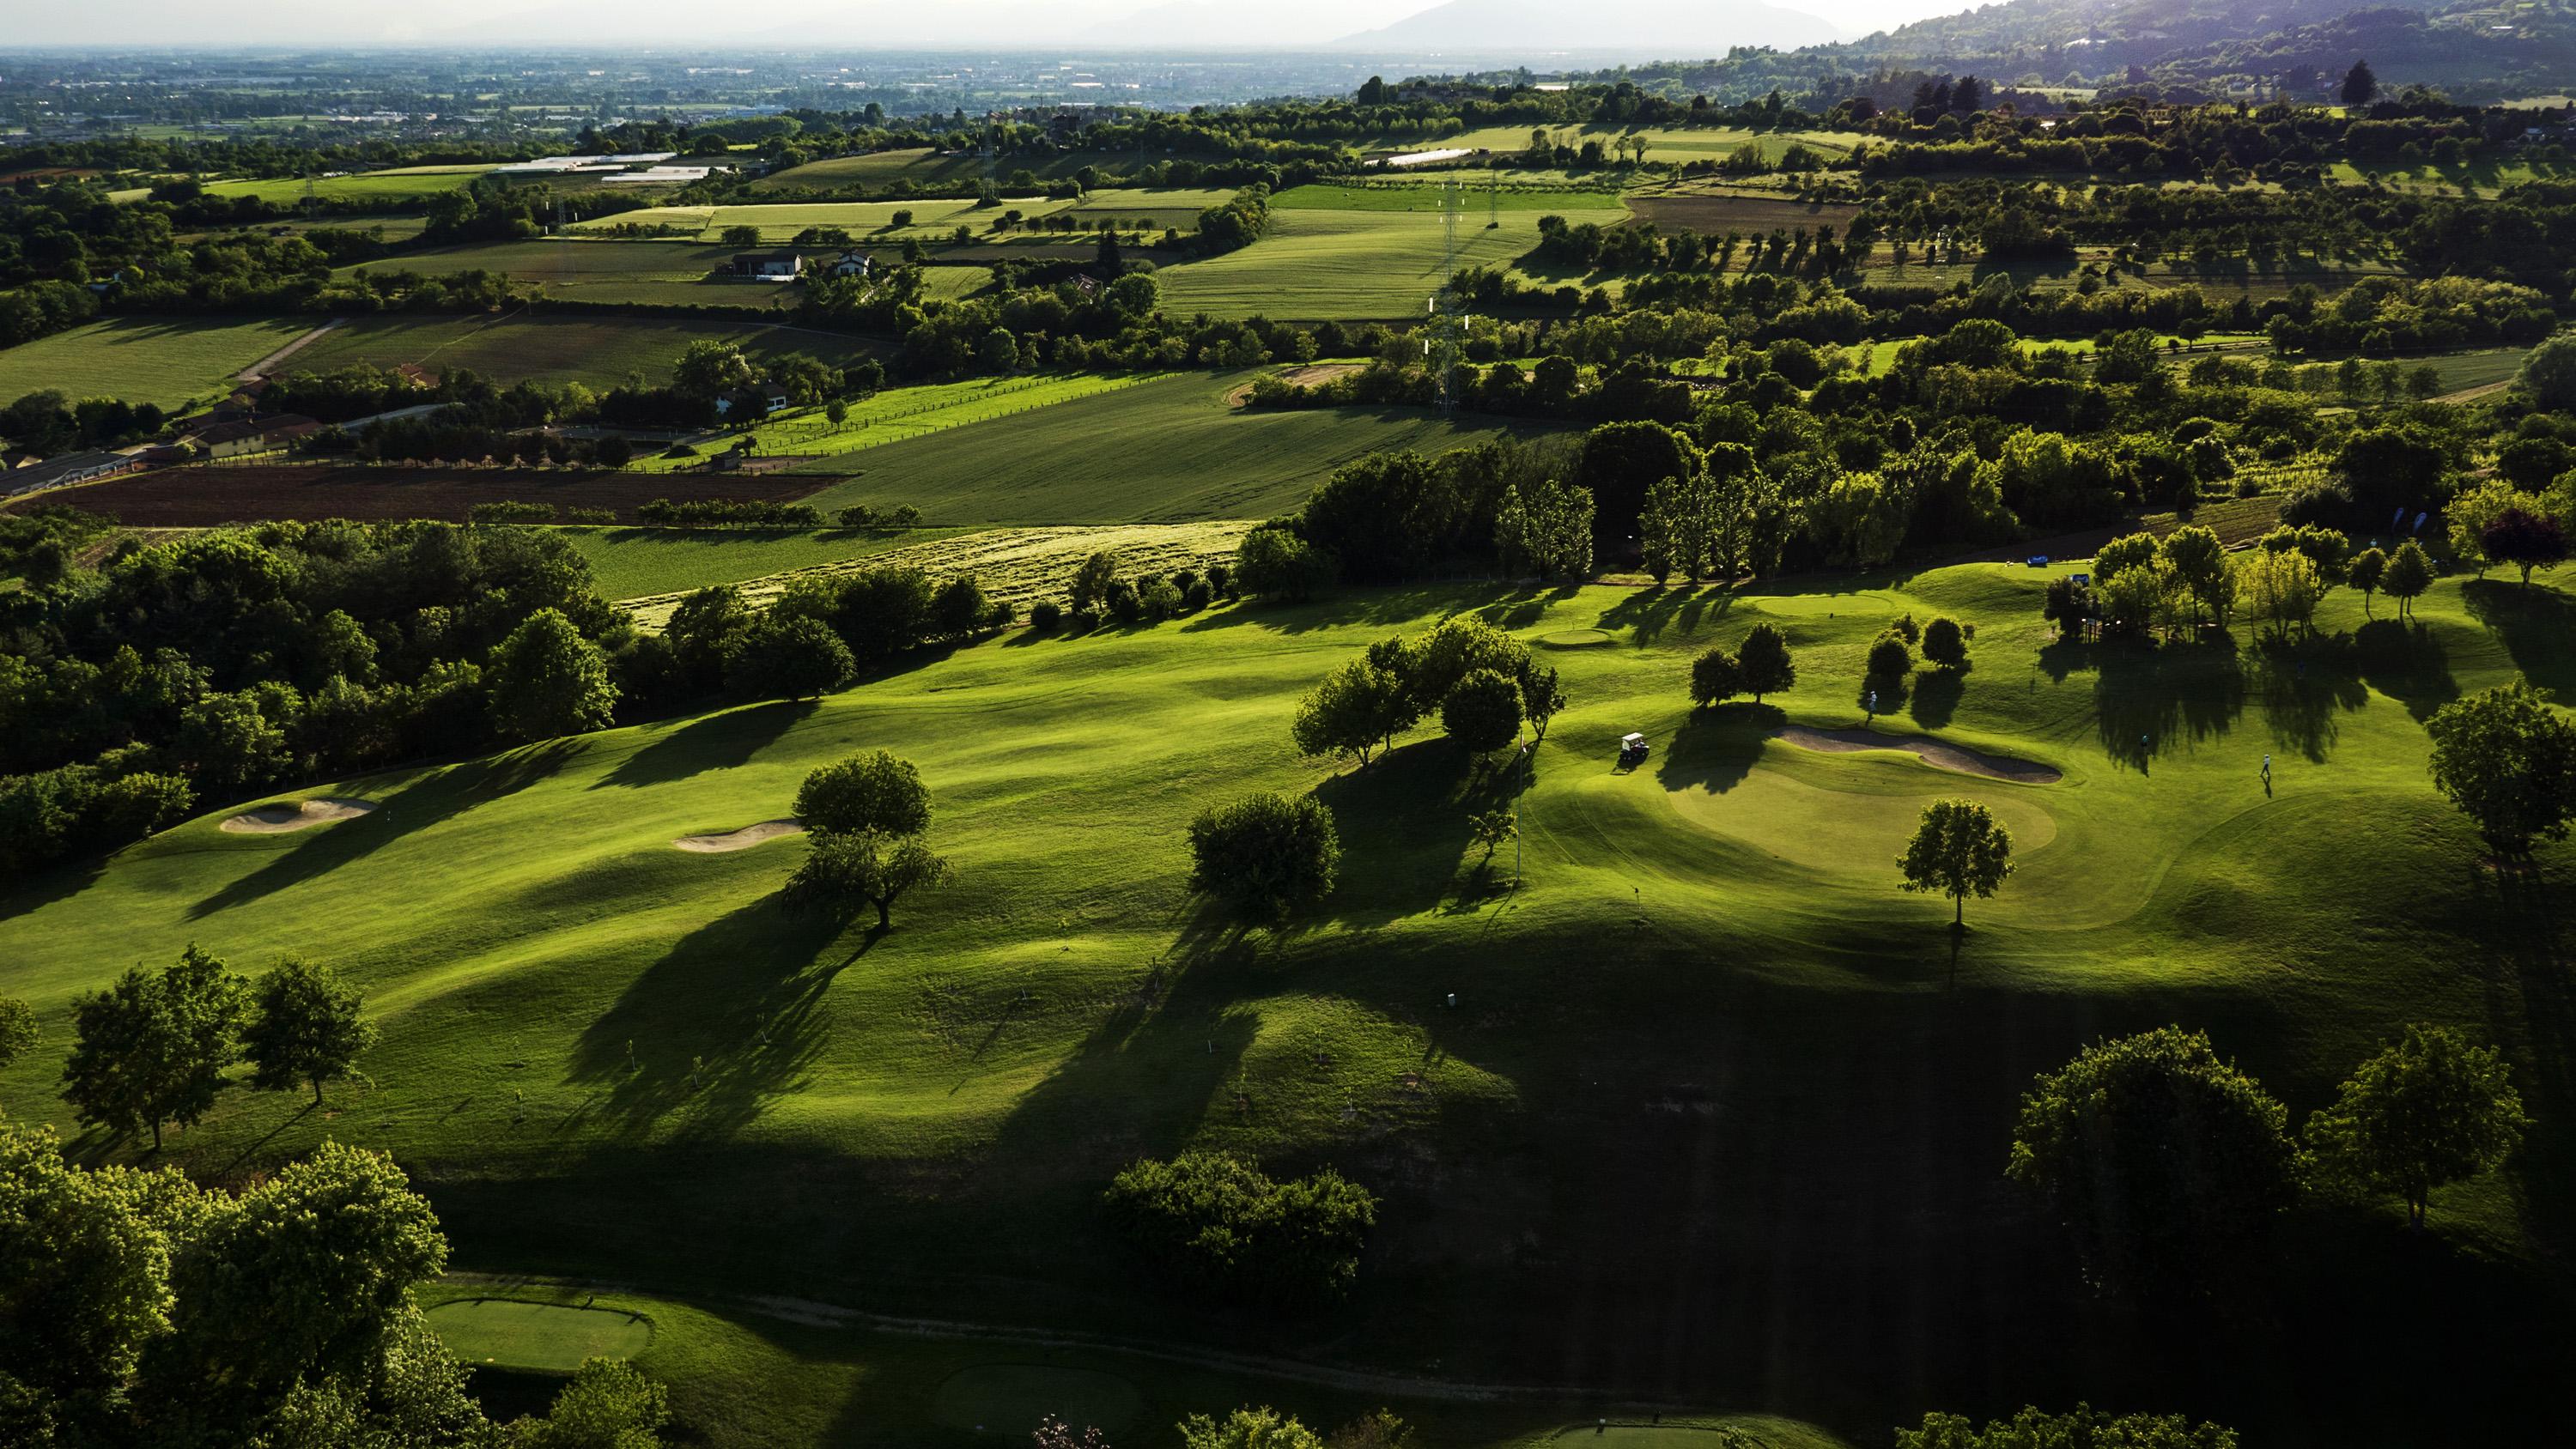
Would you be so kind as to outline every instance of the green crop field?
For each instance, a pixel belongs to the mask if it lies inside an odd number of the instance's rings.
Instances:
[[[1231,407],[1227,397],[1256,373],[1184,374],[837,457],[793,465],[792,471],[843,474],[844,480],[807,500],[826,511],[856,503],[917,506],[931,522],[943,524],[1172,522],[1211,518],[1260,518],[1291,507],[1336,467],[1371,451],[1408,448],[1436,452],[1504,435],[1524,435],[1541,429],[1498,419],[1401,407],[1252,412]]]
[[[852,530],[688,529],[566,525],[561,530],[590,564],[600,594],[615,601],[681,592],[876,555],[945,535],[935,529],[882,534]]]
[[[721,247],[682,240],[538,239],[472,244],[419,253],[408,253],[364,265],[371,271],[443,275],[485,269],[537,287],[544,294],[568,299],[665,306],[792,307],[799,294],[796,288],[712,274],[714,267],[729,264],[731,254]]]
[[[319,318],[261,320],[126,318],[92,323],[0,351],[0,402],[49,388],[74,399],[96,396],[173,406],[193,399],[218,398],[230,389],[234,374],[256,363],[318,324]]]
[[[487,164],[395,168],[372,172],[311,178],[310,193],[318,198],[337,201],[354,200],[389,203],[415,201],[465,187],[494,168]],[[218,196],[251,196],[268,201],[297,201],[307,194],[309,182],[298,177],[214,182],[205,187],[208,194]]]
[[[2539,1261],[2563,1232],[2564,900],[2576,846],[2543,846],[2532,877],[2501,877],[2426,778],[2423,716],[2442,700],[2519,676],[2576,689],[2575,598],[2499,580],[2443,580],[2406,629],[2334,593],[2313,638],[2134,651],[2053,644],[2038,615],[2045,570],[1974,564],[1805,592],[1430,587],[1218,611],[1075,637],[1002,636],[807,704],[734,708],[297,790],[377,802],[376,813],[290,835],[224,834],[217,811],[94,864],[18,881],[0,901],[0,957],[46,1034],[0,1081],[13,1114],[51,1122],[74,995],[193,941],[253,970],[289,954],[330,962],[363,987],[384,1037],[325,1115],[294,1095],[230,1090],[163,1160],[239,1178],[335,1139],[390,1150],[439,1209],[462,1268],[639,1285],[577,1291],[654,1323],[642,1360],[674,1385],[692,1443],[929,1442],[929,1428],[1073,1389],[1146,1427],[1256,1393],[1330,1423],[1354,1399],[1416,1405],[1392,1379],[1319,1383],[1308,1356],[1471,1383],[1562,1383],[1571,1342],[1656,1404],[1748,1405],[1870,1444],[1940,1391],[2009,1364],[2009,1398],[2224,1405],[2250,1442],[2433,1442],[2465,1366],[2563,1350]],[[2200,1027],[2301,1113],[2404,1021],[2461,1023],[2504,1044],[2540,1119],[2520,1169],[2437,1193],[2432,1237],[2410,1243],[2382,1210],[2329,1218],[2280,1249],[2286,1321],[2194,1320],[2206,1355],[2156,1356],[2165,1329],[2078,1291],[2055,1234],[1999,1177],[2018,1093],[2089,1039],[2169,1021]],[[1340,1167],[1383,1197],[1379,1230],[1347,1308],[1264,1328],[1162,1287],[1106,1228],[1097,1194],[1126,1161],[1195,1144]],[[1520,791],[1427,731],[1360,772],[1297,760],[1286,727],[1301,690],[1373,641],[1472,610],[1550,648],[1570,698]],[[956,884],[905,898],[885,935],[783,910],[773,892],[808,848],[793,837],[722,856],[674,851],[675,837],[778,817],[814,765],[882,745],[919,764]],[[1340,821],[1342,883],[1321,914],[1288,933],[1239,932],[1191,901],[1182,829],[1201,806],[1256,788],[1317,793]],[[1881,701],[1891,745],[1915,733],[2063,772],[2047,785],[1959,775],[1895,750],[1819,753],[1772,737],[1779,725],[1851,728],[1865,647],[1893,611],[1974,622],[1973,666]],[[2020,838],[2015,875],[1952,936],[1947,903],[1899,893],[1893,855],[1925,802],[1958,795],[1990,802]],[[1760,619],[1786,630],[1800,682],[1764,705],[1690,710],[1689,659]],[[1532,1444],[1597,1413],[1543,1394],[1421,1408],[1442,1445]],[[882,1334],[832,1305],[1079,1335],[1034,1343]],[[1518,888],[1477,864],[1467,816],[1510,799],[1522,826]],[[2490,1383],[2481,1415],[2541,1416],[2551,1379]],[[2239,1392],[2247,1355],[2330,1340],[2336,1354],[2277,1360],[2265,1393]],[[1613,768],[1616,740],[1637,729],[1656,747],[1645,768]],[[1623,1443],[1679,1442],[1623,1411]],[[1200,1355],[1288,1353],[1275,1372]]]
[[[1444,188],[1435,181],[1378,181],[1346,184],[1315,183],[1289,189],[1275,197],[1274,207],[1290,211],[1347,211],[1440,212],[1444,206]],[[1487,185],[1501,173],[1489,173],[1488,177],[1462,181],[1457,190],[1462,211],[1480,226],[1491,209],[1552,213],[1598,209],[1618,204],[1618,192],[1604,188],[1542,187]]]
[[[557,384],[578,380],[598,390],[613,386],[639,372],[652,382],[666,381],[680,353],[695,340],[733,341],[756,358],[800,353],[840,366],[868,350],[860,340],[839,334],[731,320],[616,316],[553,316],[520,312],[497,317],[393,317],[361,319],[331,331],[295,354],[285,369],[322,371],[358,363],[387,366],[413,362],[433,371],[467,369],[506,386],[523,380]]]
[[[855,186],[882,187],[901,179],[920,185],[971,183],[985,178],[988,163],[973,150],[944,151],[921,148],[830,158],[786,170],[752,182],[754,190],[833,189]],[[1023,168],[1046,180],[1070,179],[1085,167],[1126,170],[1167,158],[1158,150],[1150,157],[1127,151],[1107,152],[1075,150],[1039,157],[1004,157],[992,168],[1003,181]]]
[[[1436,211],[1289,209],[1277,212],[1263,238],[1235,252],[1167,267],[1156,275],[1167,311],[1308,320],[1414,319],[1445,282],[1443,225]],[[1576,223],[1620,224],[1628,213],[1603,195],[1598,206],[1581,206],[1575,197],[1547,209],[1505,209],[1498,224],[1488,228],[1472,197],[1459,236],[1456,266],[1500,266],[1515,261],[1536,245],[1538,216],[1557,213]]]
[[[846,461],[844,455],[1104,394],[1157,380],[1165,374],[1056,374],[977,379],[888,389],[848,405],[844,422],[832,425],[822,408],[801,408],[781,414],[737,436],[748,438],[758,452],[796,458],[798,471],[848,474],[869,466]],[[639,471],[666,472],[702,465],[702,460],[647,457],[631,465]]]

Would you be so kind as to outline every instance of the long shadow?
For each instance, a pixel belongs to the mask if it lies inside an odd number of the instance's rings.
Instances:
[[[330,872],[411,833],[485,803],[508,796],[555,773],[577,748],[569,740],[555,740],[475,761],[437,769],[379,801],[374,813],[303,831],[288,849],[254,872],[228,884],[194,904],[187,913],[192,921],[249,903]],[[364,798],[363,786],[354,792]]]
[[[2360,709],[2367,701],[2350,635],[2336,634],[2295,640],[2269,639],[2257,649],[2254,682],[2265,711],[2266,724],[2275,744],[2312,762],[2321,762],[2339,735],[2336,713]]]
[[[1344,851],[1336,889],[1326,908],[1334,920],[1350,926],[1376,926],[1435,907],[1450,893],[1457,863],[1470,842],[1470,820],[1474,814],[1506,806],[1525,781],[1508,753],[1480,760],[1443,737],[1418,740],[1382,756],[1365,768],[1332,777],[1317,786],[1314,794],[1332,810]]]
[[[613,770],[589,788],[596,790],[614,787],[638,788],[689,778],[709,771],[739,767],[817,708],[814,702],[773,701],[705,716],[671,730],[631,754]]]
[[[1602,613],[1595,622],[1602,629],[1630,631],[1631,642],[1639,646],[1649,645],[1671,628],[1694,633],[1712,602],[1721,618],[1734,607],[1734,595],[1718,586],[1660,585],[1632,593]]]
[[[2097,671],[2095,698],[2099,739],[2112,760],[2145,773],[2156,756],[2182,744],[2216,739],[2231,730],[2243,707],[2244,677],[2235,642],[2222,634],[2197,643],[2169,643],[2159,647],[2140,641],[2118,640],[2087,646],[2051,646],[2081,649]]]
[[[2555,588],[2488,579],[2467,581],[2462,588],[2463,605],[2472,618],[2494,633],[2522,675],[2561,703],[2576,701],[2576,651],[2567,646],[2576,629],[2576,604]]]
[[[1908,705],[1909,716],[1925,730],[1938,730],[1948,725],[1954,717],[1963,693],[1967,668],[1935,669],[1918,674]]]
[[[1191,633],[1256,625],[1289,635],[1356,624],[1410,625],[1432,615],[1477,609],[1512,594],[1512,587],[1496,580],[1444,586],[1422,585],[1392,589],[1370,588],[1339,591],[1306,603],[1279,605],[1256,600],[1206,611],[1178,626],[1182,632]]]
[[[2450,670],[2447,651],[2436,634],[2424,626],[2391,619],[2378,619],[2363,623],[2353,636],[2352,658],[2360,677],[2368,686],[2399,701],[2419,723],[2435,711],[2459,697],[2460,689]]]
[[[820,1001],[834,976],[875,944],[875,932],[859,937],[856,952],[843,959],[838,941],[847,923],[822,913],[790,911],[772,894],[734,911],[682,937],[631,982],[619,999],[584,1029],[571,1054],[570,1080],[593,1089],[591,1097],[560,1126],[567,1134],[602,1124],[615,1133],[637,1139],[671,1118],[685,1134],[724,1139],[756,1119],[773,1099],[804,1085],[826,1029]]]
[[[1693,712],[1670,740],[1655,771],[1658,783],[1668,791],[1694,789],[1724,794],[1747,777],[1771,733],[1785,721],[1785,713],[1773,705],[1736,702]]]

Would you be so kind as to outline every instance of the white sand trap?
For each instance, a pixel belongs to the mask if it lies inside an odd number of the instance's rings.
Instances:
[[[271,834],[292,832],[323,824],[359,817],[377,811],[378,804],[352,799],[319,798],[304,801],[264,805],[220,821],[219,829],[233,833]]]
[[[742,850],[782,836],[803,831],[802,825],[794,819],[776,819],[745,826],[729,832],[693,835],[676,838],[673,843],[678,850],[700,853],[721,853]]]
[[[2007,757],[1995,756],[1922,737],[1888,735],[1868,730],[1818,730],[1788,725],[1774,732],[1774,736],[1801,747],[1824,752],[1848,752],[1886,750],[1910,752],[1933,767],[2018,783],[2045,784],[2061,781],[2062,772],[2052,767]]]

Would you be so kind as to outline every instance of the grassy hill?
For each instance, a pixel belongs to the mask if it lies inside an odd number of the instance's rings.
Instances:
[[[48,1121],[74,995],[194,941],[252,970],[290,953],[331,961],[365,987],[385,1039],[327,1111],[236,1090],[171,1153],[197,1172],[238,1179],[337,1138],[391,1149],[439,1206],[466,1268],[584,1274],[672,1295],[778,1293],[896,1313],[1042,1326],[1485,1383],[1584,1384],[1615,1396],[1787,1414],[1868,1442],[1928,1407],[2149,1402],[2239,1424],[2255,1443],[2421,1443],[2448,1438],[2442,1387],[2475,1364],[2553,1361],[2571,1342],[2555,1276],[2571,1215],[2565,912],[2576,847],[2547,847],[2535,878],[2499,877],[2425,778],[2422,717],[2444,699],[2515,676],[2576,689],[2565,593],[2446,580],[2404,632],[2335,594],[2313,642],[2137,653],[2047,643],[2037,614],[2043,571],[1975,564],[1826,591],[1355,591],[1303,609],[1238,608],[1085,638],[998,638],[811,704],[732,709],[312,789],[380,803],[376,814],[292,835],[228,835],[201,818],[92,867],[22,881],[0,904],[0,952],[48,1035],[0,1084],[13,1112]],[[2055,1235],[2000,1178],[2016,1094],[2091,1038],[2174,1020],[2203,1028],[2301,1114],[2402,1022],[2466,1024],[2506,1046],[2540,1127],[2515,1171],[2438,1196],[2434,1240],[2406,1243],[2391,1212],[2328,1214],[2285,1246],[2264,1314],[2188,1323],[2203,1352],[2080,1291]],[[1349,1306],[1269,1328],[1153,1286],[1102,1225],[1096,1195],[1126,1160],[1191,1144],[1244,1148],[1283,1168],[1329,1160],[1384,1197],[1383,1221]],[[1526,792],[1427,734],[1361,773],[1298,762],[1285,732],[1298,692],[1370,640],[1477,609],[1546,650],[1575,702],[1538,750]],[[958,884],[905,902],[884,937],[781,911],[771,894],[806,848],[792,838],[721,856],[673,850],[675,837],[776,818],[815,764],[882,745],[919,763]],[[849,1377],[875,1350],[739,1316],[706,1330],[739,1347],[658,1361],[706,1443],[763,1443],[763,1415],[814,1415],[847,1442],[929,1442],[938,1394],[927,1370]],[[1186,895],[1182,828],[1201,806],[1256,788],[1317,792],[1340,818],[1344,882],[1323,915],[1280,937],[1240,933]],[[1977,624],[1971,672],[1917,678],[1884,725],[2057,768],[2046,786],[1961,776],[1895,752],[1820,754],[1769,737],[1778,723],[1849,727],[1866,643],[1899,610]],[[1958,794],[1989,801],[2019,837],[2018,872],[1954,944],[1945,903],[1898,893],[1892,857],[1924,802]],[[1687,660],[1760,619],[1797,647],[1800,685],[1766,705],[1691,715]],[[2467,1411],[2489,1443],[2524,1440],[2555,1416],[2546,1373],[2507,1390]],[[1516,891],[1467,847],[1467,814],[1515,798],[1526,851]],[[1517,1443],[1537,1429],[1469,1416],[1440,1442]],[[1646,768],[1612,768],[1627,730],[1656,743]]]
[[[53,389],[73,399],[98,396],[171,405],[227,393],[237,372],[256,363],[310,329],[314,320],[289,318],[259,320],[122,318],[91,323],[0,351],[0,398],[14,399],[30,392]]]

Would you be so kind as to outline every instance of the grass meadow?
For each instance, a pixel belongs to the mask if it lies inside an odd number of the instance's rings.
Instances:
[[[462,1269],[508,1277],[588,1274],[654,1323],[643,1361],[671,1381],[692,1442],[974,1443],[956,1406],[1019,1405],[1054,1383],[992,1366],[1054,1366],[1127,1378],[1145,1443],[1175,1410],[1271,1397],[1327,1422],[1381,1398],[1422,1409],[1442,1445],[1525,1444],[1632,1403],[1780,1416],[1870,1444],[1930,1406],[1991,1414],[2026,1402],[2152,1405],[2236,1424],[2253,1444],[2461,1442],[2446,1389],[2477,1373],[2480,1442],[2545,1439],[2570,1323],[2548,1275],[2576,1218],[2576,1004],[2565,983],[2574,846],[2545,846],[2533,876],[2500,875],[2426,779],[2424,717],[2446,699],[2521,675],[2569,697],[2576,600],[2552,586],[2445,579],[2403,627],[2335,593],[2310,639],[2257,635],[2154,652],[2053,643],[2038,616],[2046,570],[1975,564],[1811,588],[1348,591],[1306,607],[1233,606],[1158,625],[976,643],[812,703],[738,707],[308,789],[380,803],[373,815],[293,835],[227,835],[212,813],[100,862],[13,883],[0,901],[0,953],[46,1036],[0,1083],[14,1114],[69,1126],[53,1094],[76,994],[195,942],[253,971],[289,953],[330,962],[363,986],[384,1038],[326,1110],[236,1088],[168,1159],[234,1181],[338,1138],[393,1151],[440,1210]],[[2436,1195],[2431,1237],[2410,1241],[2393,1205],[2316,1213],[2281,1248],[2259,1312],[2150,1322],[2087,1296],[2055,1233],[2000,1176],[2018,1093],[2088,1040],[2171,1021],[2201,1028],[2301,1116],[2405,1022],[2465,1025],[2506,1047],[2538,1129],[2511,1171]],[[1125,1162],[1194,1145],[1243,1149],[1282,1169],[1330,1161],[1384,1200],[1355,1295],[1332,1312],[1255,1320],[1159,1286],[1102,1222],[1097,1194]],[[1301,690],[1373,641],[1466,610],[1542,649],[1573,701],[1535,751],[1527,787],[1426,732],[1361,772],[1296,759],[1286,729]],[[920,766],[956,884],[904,899],[885,935],[782,910],[773,894],[808,847],[793,836],[729,855],[678,852],[674,838],[778,817],[815,765],[880,746]],[[1342,883],[1321,914],[1284,933],[1240,932],[1189,897],[1183,827],[1203,805],[1258,789],[1317,793],[1340,820]],[[1894,751],[1814,754],[1771,737],[1778,725],[1856,726],[1862,654],[1898,612],[1976,624],[1971,669],[1913,677],[1880,725],[2056,767],[2046,786],[1959,776]],[[1925,803],[1959,795],[1989,802],[2017,836],[2016,874],[1952,936],[1947,902],[1898,892],[1894,856]],[[1789,635],[1800,680],[1763,704],[1691,711],[1689,659],[1761,621]],[[886,1336],[841,1309],[1021,1326],[1032,1340]],[[1511,803],[1523,840],[1487,865],[1467,843],[1470,813]],[[1537,1388],[1463,1406],[1370,1374]],[[1613,766],[1628,730],[1654,742],[1643,769]],[[1151,1350],[1035,1342],[1060,1328]],[[121,1160],[133,1149],[80,1134],[76,1151]]]
[[[231,388],[233,376],[307,332],[319,319],[200,319],[120,318],[90,323],[0,351],[0,401],[51,388],[71,398],[111,397],[172,407],[194,399],[219,398]]]
[[[1405,407],[1246,412],[1227,399],[1258,372],[1177,374],[840,455],[791,464],[791,471],[834,475],[838,480],[806,501],[827,511],[857,503],[916,506],[931,523],[948,525],[1157,523],[1266,517],[1292,507],[1337,467],[1372,451],[1407,448],[1436,452],[1490,438],[1541,431],[1543,426]]]
[[[489,164],[411,166],[355,174],[313,177],[309,183],[311,195],[324,200],[400,203],[421,201],[433,196],[465,188],[494,168]],[[306,196],[309,182],[299,177],[211,182],[204,188],[209,195],[224,197],[249,196],[272,202],[294,202]]]
[[[1276,212],[1263,239],[1238,251],[1163,268],[1156,276],[1166,310],[1179,314],[1203,312],[1220,317],[1266,316],[1300,320],[1416,319],[1453,270],[1444,266],[1444,229],[1437,210],[1333,210],[1290,207]],[[1536,245],[1541,214],[1561,214],[1572,223],[1620,224],[1629,214],[1604,195],[1579,193],[1547,208],[1506,209],[1495,226],[1487,226],[1482,201],[1471,193],[1459,231],[1456,267],[1509,265]],[[1582,206],[1587,195],[1600,204]]]
[[[568,299],[665,306],[792,307],[798,295],[796,288],[710,274],[713,267],[730,261],[729,251],[684,240],[534,239],[462,245],[379,260],[364,267],[381,272],[409,271],[425,275],[444,275],[473,270],[494,271],[535,286],[544,295]]]

